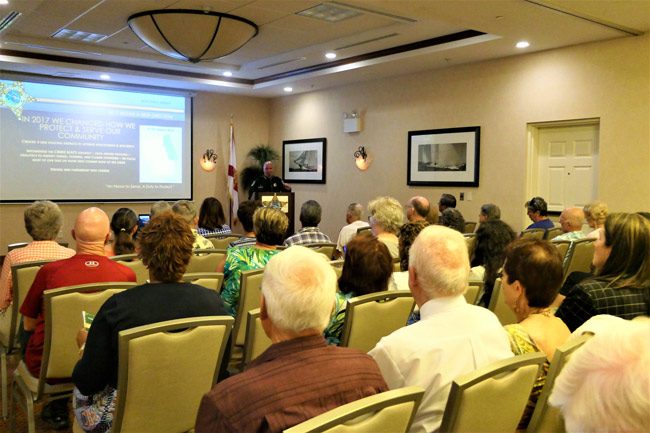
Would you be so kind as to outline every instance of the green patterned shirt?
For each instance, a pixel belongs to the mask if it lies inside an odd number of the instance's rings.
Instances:
[[[351,292],[346,294],[336,291],[335,305],[330,322],[324,331],[324,336],[329,344],[334,345],[339,345],[342,334],[345,317],[345,312],[348,300],[355,295]]]
[[[236,316],[240,295],[240,286],[241,272],[243,271],[263,268],[273,255],[277,254],[279,250],[272,250],[262,249],[252,246],[229,248],[224,268],[224,277],[225,283],[221,295],[224,304],[228,313],[234,317]]]

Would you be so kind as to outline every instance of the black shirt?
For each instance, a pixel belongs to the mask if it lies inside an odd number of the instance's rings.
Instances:
[[[282,179],[276,176],[273,176],[269,178],[265,176],[260,176],[255,179],[251,186],[249,190],[249,201],[256,192],[280,192],[289,191],[290,189],[284,185]]]

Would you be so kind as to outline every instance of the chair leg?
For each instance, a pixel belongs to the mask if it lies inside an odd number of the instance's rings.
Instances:
[[[0,351],[0,362],[2,394],[2,418],[6,421],[8,414],[8,392],[7,363],[7,356],[6,352],[3,347]]]
[[[14,403],[20,403],[25,410],[28,424],[28,433],[35,433],[34,403],[31,393],[20,377],[21,376],[15,375],[12,390],[12,408],[11,415],[12,419],[11,424],[13,433],[15,430],[15,415],[16,411],[14,407]]]

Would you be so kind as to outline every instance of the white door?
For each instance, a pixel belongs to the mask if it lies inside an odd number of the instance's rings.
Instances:
[[[537,194],[546,199],[549,211],[561,211],[567,207],[582,207],[597,197],[598,157],[598,141],[599,127],[597,123],[588,125],[540,127],[538,131],[537,162],[538,171]]]

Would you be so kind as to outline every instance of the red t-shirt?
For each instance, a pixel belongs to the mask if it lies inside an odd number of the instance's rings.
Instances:
[[[70,258],[46,264],[40,269],[20,309],[21,314],[27,317],[36,319],[37,323],[34,332],[28,342],[25,355],[25,362],[29,370],[35,377],[39,377],[44,341],[44,330],[45,324],[43,314],[44,310],[43,299],[43,292],[50,289],[83,284],[103,282],[136,282],[136,277],[133,270],[106,257],[102,256],[83,254],[78,254]]]

